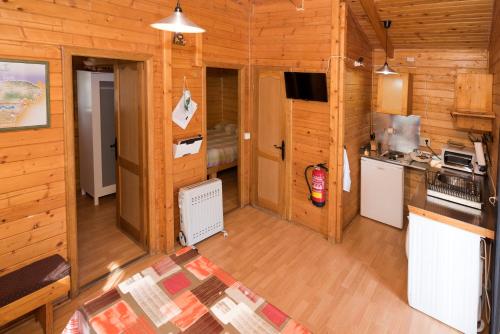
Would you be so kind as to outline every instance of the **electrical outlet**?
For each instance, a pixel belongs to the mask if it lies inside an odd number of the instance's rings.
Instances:
[[[420,137],[420,141],[419,144],[420,146],[424,146],[424,147],[428,145],[429,146],[431,145],[431,141],[430,138],[426,137]]]

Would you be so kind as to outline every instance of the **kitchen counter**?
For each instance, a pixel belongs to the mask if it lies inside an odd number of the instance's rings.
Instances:
[[[490,195],[485,195],[486,202],[482,210],[477,210],[436,198],[427,196],[426,184],[422,183],[418,187],[416,192],[408,204],[409,212],[415,214],[446,224],[477,234],[484,238],[495,239],[496,208],[491,205],[487,199]],[[487,187],[484,193],[489,194]]]
[[[401,158],[394,160],[392,160],[385,156],[381,155],[378,154],[374,152],[370,152],[369,156],[365,155],[361,155],[367,158],[385,162],[410,168],[422,171],[428,170],[426,169],[430,168],[430,167],[428,163],[424,163],[413,161],[408,157]]]

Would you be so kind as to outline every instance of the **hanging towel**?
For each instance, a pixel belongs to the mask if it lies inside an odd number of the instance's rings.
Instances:
[[[347,152],[346,148],[344,146],[343,170],[343,190],[347,192],[350,192],[351,186],[351,181],[350,170]]]

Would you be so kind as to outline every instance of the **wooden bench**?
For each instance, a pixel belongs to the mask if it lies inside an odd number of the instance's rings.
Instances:
[[[54,255],[49,257],[35,262],[8,274],[0,277],[0,327],[34,310],[37,310],[37,320],[40,322],[45,333],[49,334],[53,333],[53,302],[58,299],[68,294],[70,287],[70,265],[59,255]]]

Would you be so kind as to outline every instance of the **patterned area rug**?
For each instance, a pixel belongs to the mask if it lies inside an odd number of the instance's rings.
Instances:
[[[196,248],[186,247],[171,256],[166,256],[153,265],[123,282],[113,289],[96,298],[85,303],[72,317],[63,333],[117,334],[121,333],[134,334],[165,333],[253,333],[257,334],[276,333],[310,333],[306,328],[289,317],[280,310],[257,295],[209,260],[199,254]]]

